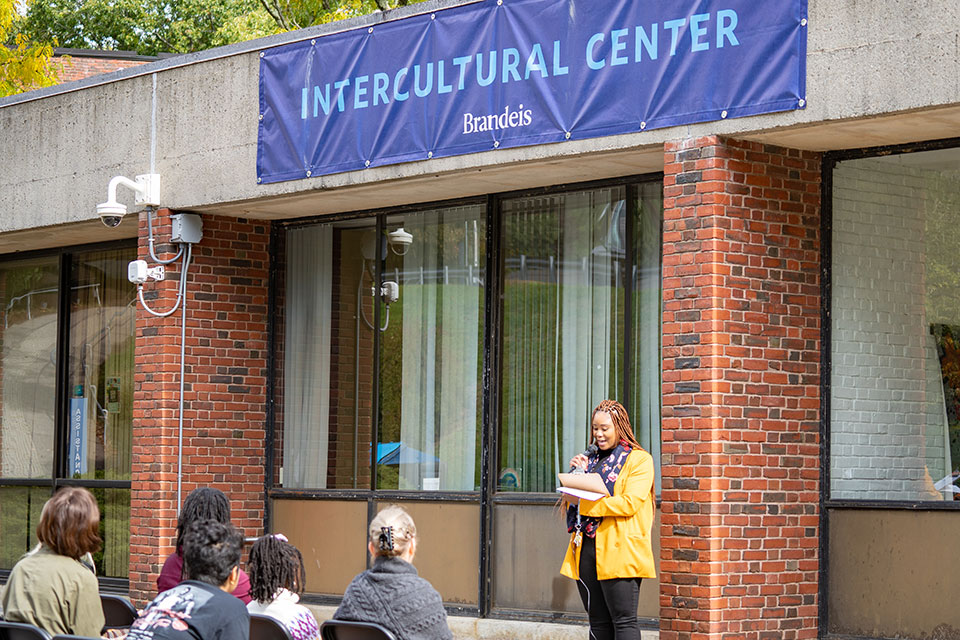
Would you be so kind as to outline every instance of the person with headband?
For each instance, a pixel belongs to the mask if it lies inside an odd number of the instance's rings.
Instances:
[[[100,513],[95,498],[87,489],[68,487],[60,490],[44,504],[37,529],[40,544],[16,563],[0,596],[6,621],[32,624],[53,635],[73,635],[99,637],[105,622],[100,600],[98,580],[90,567],[81,562],[81,557],[99,550],[101,543],[99,532]]]
[[[268,534],[259,538],[251,548],[247,565],[251,582],[250,594],[253,600],[246,605],[249,613],[269,615],[285,626],[294,640],[319,640],[321,636],[316,620],[310,610],[298,603],[305,586],[305,567],[301,552],[281,534]]]
[[[400,640],[452,640],[453,636],[448,626],[441,596],[425,579],[421,578],[412,563],[417,549],[416,527],[410,515],[400,506],[389,506],[379,512],[369,525],[368,550],[373,560],[373,566],[355,577],[346,590],[342,601],[333,619],[360,621],[377,623],[388,629]]]
[[[626,410],[616,401],[604,400],[594,410],[592,416],[592,440],[599,450],[588,456],[579,453],[570,462],[571,466],[600,475],[610,495],[594,501],[583,499],[567,508],[567,523],[570,539],[561,570],[562,575],[577,580],[578,591],[589,619],[591,640],[640,640],[637,612],[641,579],[655,577],[655,564],[652,549],[651,533],[655,509],[653,458],[636,441]]]

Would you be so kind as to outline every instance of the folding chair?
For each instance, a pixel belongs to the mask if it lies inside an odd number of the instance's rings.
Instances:
[[[101,604],[105,619],[104,629],[129,628],[134,621],[139,617],[137,610],[128,599],[118,595],[112,594],[100,593]]]
[[[327,620],[320,627],[322,640],[396,640],[396,636],[386,628],[376,623],[340,620]]]
[[[51,640],[50,635],[44,630],[30,624],[6,621],[0,621],[0,640]]]
[[[293,640],[287,628],[279,620],[263,614],[250,614],[250,640]]]

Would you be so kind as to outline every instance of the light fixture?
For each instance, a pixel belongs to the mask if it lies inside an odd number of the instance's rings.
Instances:
[[[121,185],[128,187],[135,192],[135,204],[145,206],[160,206],[160,174],[143,174],[136,176],[135,181],[122,176],[116,176],[111,179],[108,185],[108,200],[97,205],[97,212],[102,223],[108,227],[115,227],[119,225],[123,217],[127,212],[127,206],[116,201],[117,187]]]

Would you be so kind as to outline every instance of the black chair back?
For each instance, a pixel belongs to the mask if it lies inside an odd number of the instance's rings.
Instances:
[[[86,636],[68,635],[55,635],[52,640],[99,640],[101,639],[91,638]]]
[[[327,620],[320,626],[322,640],[396,640],[395,634],[377,623],[367,622],[337,620]]]
[[[250,614],[250,640],[293,640],[291,635],[288,630],[279,620],[263,614]]]
[[[105,619],[105,629],[118,628],[129,628],[133,622],[138,618],[138,613],[136,609],[128,599],[118,595],[101,593],[100,595],[101,603]]]
[[[0,640],[51,640],[50,635],[45,631],[37,627],[30,624],[6,621],[0,621]]]

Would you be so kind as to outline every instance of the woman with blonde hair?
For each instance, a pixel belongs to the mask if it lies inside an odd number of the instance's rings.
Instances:
[[[105,621],[100,599],[98,580],[89,566],[81,562],[81,558],[100,549],[99,523],[100,515],[94,496],[87,489],[68,487],[58,491],[43,507],[37,531],[40,544],[16,563],[0,596],[6,621],[29,623],[53,635],[72,635],[99,637]]]
[[[642,449],[634,436],[626,410],[619,402],[604,399],[594,410],[592,416],[592,439],[598,450],[590,455],[579,454],[570,461],[571,466],[600,475],[610,495],[594,501],[582,500],[568,508],[567,523],[571,537],[560,573],[578,581],[578,590],[588,615],[592,640],[640,640],[637,614],[641,578],[655,577],[655,565],[652,551],[651,534],[655,508],[653,460],[649,453]]]
[[[355,577],[346,590],[340,606],[334,615],[334,619],[374,622],[386,627],[400,640],[452,640],[452,634],[448,627],[441,597],[428,581],[420,577],[412,563],[417,549],[417,532],[413,519],[401,506],[387,506],[370,523],[368,534],[368,550],[373,560],[373,566]]]

